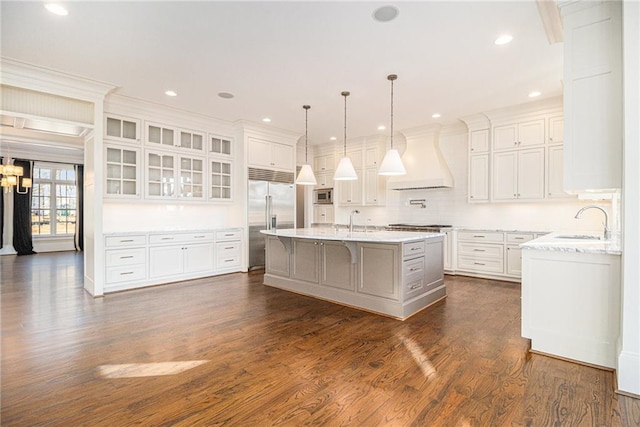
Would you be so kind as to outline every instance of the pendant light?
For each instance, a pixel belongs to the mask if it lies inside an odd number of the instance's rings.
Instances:
[[[346,139],[347,141],[346,133],[347,101],[347,97],[351,93],[347,91],[343,91],[340,95],[344,96],[345,109],[344,118],[345,116],[344,125],[344,149],[343,156],[340,160],[335,172],[334,176],[334,180],[338,181],[345,180],[357,180],[358,178],[353,165],[350,158],[346,155]]]
[[[406,170],[401,159],[399,152],[393,148],[393,82],[397,79],[397,75],[392,74],[387,76],[387,78],[391,83],[391,112],[390,135],[391,146],[385,155],[378,172],[379,175],[388,176],[406,175]]]
[[[308,105],[303,105],[303,109],[305,109],[305,164],[301,168],[298,176],[296,180],[296,184],[301,185],[318,185],[311,166],[308,161],[308,111],[311,107]]]

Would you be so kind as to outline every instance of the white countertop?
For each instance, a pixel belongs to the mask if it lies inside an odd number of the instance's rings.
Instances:
[[[359,231],[350,232],[347,230],[341,229],[336,231],[334,228],[304,228],[300,229],[261,230],[261,233],[274,236],[308,239],[367,242],[384,243],[400,243],[420,240],[440,237],[444,237],[444,233],[413,232],[381,231],[373,231],[369,232]]]
[[[577,233],[552,233],[519,245],[522,249],[527,249],[551,251],[570,252],[605,254],[618,255],[622,253],[619,239],[605,240],[570,238],[562,238],[557,236],[565,236],[580,235]]]

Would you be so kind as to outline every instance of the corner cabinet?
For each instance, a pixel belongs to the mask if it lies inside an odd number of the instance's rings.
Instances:
[[[227,273],[241,271],[242,229],[238,228],[197,231],[193,232],[157,232],[112,234],[105,236],[105,293],[142,287]]]

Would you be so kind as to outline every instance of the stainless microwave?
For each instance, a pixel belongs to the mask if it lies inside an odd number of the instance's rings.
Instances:
[[[333,204],[333,188],[327,188],[325,189],[317,189],[313,191],[314,197],[314,204]]]

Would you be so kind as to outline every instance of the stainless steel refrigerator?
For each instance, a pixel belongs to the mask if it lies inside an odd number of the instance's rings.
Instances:
[[[259,230],[270,229],[274,226],[279,229],[294,228],[295,206],[295,184],[263,180],[251,179],[251,173],[248,183],[248,214],[249,236],[249,270],[263,268],[265,264],[265,237]]]

